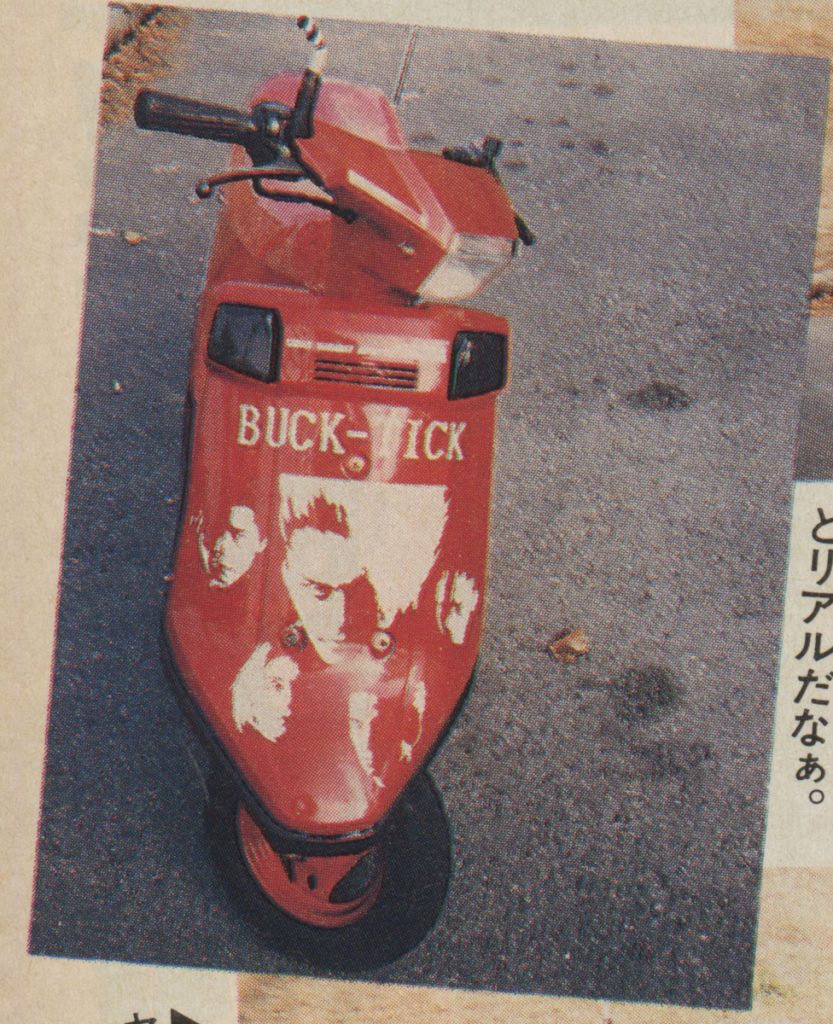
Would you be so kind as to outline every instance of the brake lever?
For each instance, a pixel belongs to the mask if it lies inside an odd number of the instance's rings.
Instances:
[[[306,176],[304,171],[293,159],[285,159],[281,162],[276,160],[266,167],[237,168],[198,182],[195,187],[195,193],[199,199],[210,199],[218,187],[226,184],[247,181],[258,182],[262,178],[292,182],[297,181]]]
[[[467,165],[484,169],[499,179],[496,162],[503,148],[502,140],[492,136],[486,136],[480,145],[474,144],[461,148],[446,147],[442,151],[442,155],[445,159]]]
[[[492,136],[486,136],[480,145],[474,144],[464,148],[443,148],[442,155],[445,159],[470,166],[478,167],[487,171],[500,181],[500,177],[497,167],[497,159],[503,148],[502,140]],[[524,246],[534,245],[537,239],[522,216],[513,210],[515,225],[518,232],[518,238]]]
[[[354,210],[338,205],[334,200],[319,196],[313,196],[292,192],[272,191],[264,186],[263,180],[273,180],[287,182],[296,182],[306,177],[306,173],[293,160],[287,160],[285,168],[273,166],[234,169],[197,183],[195,191],[199,199],[206,199],[212,197],[217,188],[225,184],[251,181],[254,192],[259,196],[277,201],[304,203],[326,210],[349,224],[354,223],[358,216]]]

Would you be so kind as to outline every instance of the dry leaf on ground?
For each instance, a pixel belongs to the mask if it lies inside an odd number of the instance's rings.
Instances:
[[[578,658],[588,653],[590,646],[589,636],[583,628],[568,630],[557,636],[551,643],[548,648],[550,654],[555,660],[570,664],[574,663]]]

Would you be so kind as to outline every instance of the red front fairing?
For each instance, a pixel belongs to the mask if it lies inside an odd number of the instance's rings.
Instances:
[[[371,828],[384,816],[444,730],[467,685],[477,657],[485,592],[494,395],[453,401],[446,398],[450,345],[460,329],[507,332],[504,320],[460,308],[369,310],[278,287],[228,284],[207,292],[200,320],[194,381],[195,415],[189,486],[168,610],[168,631],[177,664],[191,695],[266,810],[281,826],[313,836],[343,835]],[[280,382],[263,384],[208,362],[204,344],[216,306],[223,301],[279,309],[285,329]],[[383,364],[415,371],[416,390],[321,379],[335,360],[366,373]],[[378,633],[393,639],[391,652],[373,650]],[[307,645],[296,644],[300,624]]]
[[[458,234],[517,239],[514,211],[498,179],[484,169],[452,162],[437,154],[408,149],[389,103],[380,91],[335,80],[324,80],[317,105],[313,138],[298,141],[299,153],[312,172],[319,176],[338,205],[359,215],[351,224],[324,210],[298,203],[280,203],[256,194],[248,184],[229,187],[220,220],[209,279],[291,284],[335,297],[388,304],[415,294]],[[291,103],[300,81],[296,75],[280,75],[266,82],[253,100]],[[325,196],[308,182],[280,185],[281,191],[299,196]],[[244,150],[232,150],[232,167],[250,165]]]

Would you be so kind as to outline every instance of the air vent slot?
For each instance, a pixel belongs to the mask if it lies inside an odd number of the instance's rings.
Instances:
[[[345,359],[315,358],[314,380],[350,384],[359,386],[413,390],[417,388],[418,370],[416,365],[399,364]]]

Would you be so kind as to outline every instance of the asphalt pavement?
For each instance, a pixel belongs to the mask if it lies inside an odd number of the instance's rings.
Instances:
[[[833,388],[833,316],[826,312],[811,318],[808,334],[808,349],[802,393],[800,420],[796,459],[796,478],[804,480],[828,480],[833,478]]]
[[[413,144],[434,149],[494,133],[507,142],[501,166],[506,187],[540,239],[479,301],[513,320],[512,384],[501,400],[487,622],[479,679],[463,714],[432,765],[453,826],[455,870],[445,911],[428,939],[399,962],[366,976],[377,980],[740,1007],[749,999],[790,500],[827,84],[825,62],[799,58],[431,30],[419,33],[400,114]],[[179,502],[183,401],[192,326],[218,206],[189,200],[194,181],[225,165],[224,148],[120,125],[102,130],[98,158],[32,937],[32,951],[50,955],[304,973],[243,920],[212,872],[202,825],[206,761],[161,670],[158,633]],[[305,47],[288,20],[193,11],[169,76],[155,87],[241,107],[266,73],[301,66]],[[330,22],[331,72],[392,89],[408,29]],[[554,662],[545,650],[555,633],[580,626],[591,636],[591,654],[571,666]]]

